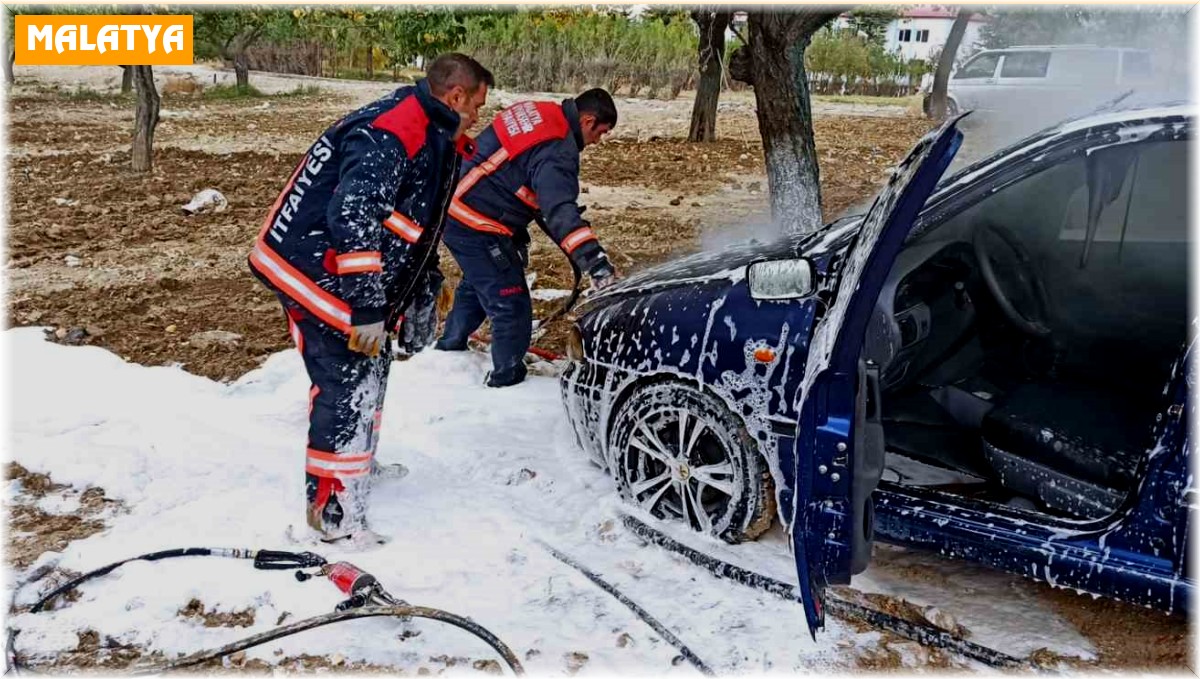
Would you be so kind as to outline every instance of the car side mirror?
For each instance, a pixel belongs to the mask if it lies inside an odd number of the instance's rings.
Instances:
[[[754,262],[748,266],[748,278],[751,297],[757,300],[781,300],[798,299],[810,296],[815,292],[815,275],[812,263],[807,259],[787,259]]]

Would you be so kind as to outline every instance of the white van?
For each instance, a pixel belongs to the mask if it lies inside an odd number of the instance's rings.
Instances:
[[[984,112],[1012,111],[1023,114],[1036,113],[1041,117],[1058,117],[1088,111],[1130,89],[1152,83],[1153,72],[1150,52],[1141,49],[1100,47],[1088,45],[1054,45],[1050,46],[1021,46],[983,51],[973,56],[954,72],[948,84],[948,114],[969,110]]]

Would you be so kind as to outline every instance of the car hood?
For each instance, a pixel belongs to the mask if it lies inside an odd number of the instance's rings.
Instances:
[[[745,279],[748,265],[757,261],[802,257],[823,261],[825,255],[845,249],[861,224],[862,215],[843,218],[811,233],[785,235],[770,241],[747,241],[717,250],[692,254],[640,271],[621,280],[601,293],[593,296],[585,304],[590,309],[624,298],[677,287],[711,284],[735,284]],[[824,267],[818,264],[818,270],[823,271]]]

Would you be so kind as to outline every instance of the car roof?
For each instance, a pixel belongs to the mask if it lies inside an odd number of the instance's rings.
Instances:
[[[1138,52],[1148,52],[1144,49],[1127,47],[1110,47],[1085,44],[1075,44],[1073,45],[1018,45],[1001,48],[990,49],[980,52],[1001,53],[1016,51],[1028,51],[1032,50],[1043,51],[1115,51]]]
[[[1184,101],[1155,103],[1134,101],[1125,101],[1110,110],[1099,110],[1081,117],[1065,121],[1036,133],[1000,150],[945,179],[938,188],[934,195],[940,194],[952,188],[964,185],[1006,163],[1011,157],[1029,152],[1033,149],[1050,145],[1065,136],[1090,129],[1113,126],[1131,125],[1139,130],[1143,127],[1135,124],[1147,121],[1180,118],[1194,118],[1196,114],[1196,104]]]

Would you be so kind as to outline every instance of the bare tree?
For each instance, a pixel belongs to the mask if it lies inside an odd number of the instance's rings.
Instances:
[[[131,92],[133,87],[133,67],[129,66],[122,66],[122,71],[121,94],[127,94]]]
[[[846,8],[802,6],[791,10],[753,10],[748,15],[749,42],[730,63],[730,74],[753,85],[760,133],[764,147],[772,211],[775,220],[785,232],[807,232],[817,229],[822,223],[819,171],[813,132],[810,95],[804,64],[804,54],[813,33],[840,14]]]
[[[155,86],[151,66],[131,66],[137,97],[131,155],[133,170],[137,172],[149,172],[152,167],[153,135],[159,119],[160,98]]]
[[[694,142],[716,141],[716,116],[722,84],[723,59],[725,48],[725,32],[732,18],[732,12],[712,7],[702,7],[692,10],[691,15],[699,30],[699,62],[700,78],[694,102],[688,140]]]
[[[4,75],[5,83],[10,85],[14,83],[15,42],[15,24],[12,12],[6,6],[4,9],[4,39],[6,51],[4,62]]]
[[[941,120],[946,117],[948,110],[948,99],[947,95],[948,83],[953,64],[970,19],[974,13],[973,9],[967,6],[963,6],[959,9],[939,58],[930,97],[929,115],[935,119]]]

